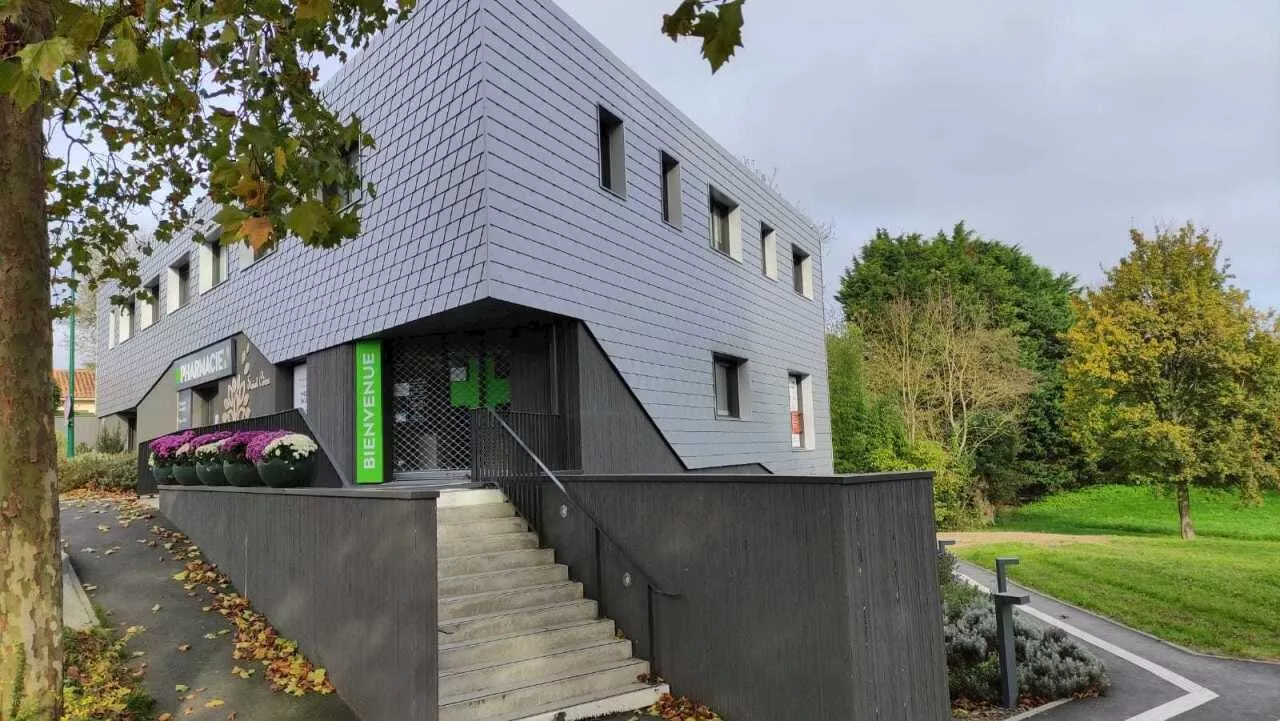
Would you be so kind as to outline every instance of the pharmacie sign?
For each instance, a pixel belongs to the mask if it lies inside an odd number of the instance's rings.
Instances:
[[[233,338],[192,354],[177,361],[175,368],[176,389],[182,390],[234,375],[235,342]]]
[[[356,483],[379,483],[383,481],[383,461],[384,457],[383,436],[382,349],[380,340],[366,340],[357,342],[355,350],[355,387],[356,423],[355,433],[356,451]]]

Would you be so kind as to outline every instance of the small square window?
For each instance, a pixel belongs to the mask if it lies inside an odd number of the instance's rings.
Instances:
[[[766,223],[761,223],[760,239],[761,267],[762,272],[766,277],[776,280],[778,276],[777,263],[776,231]]]
[[[713,360],[713,381],[715,400],[715,416],[723,418],[741,418],[743,409],[741,401],[742,397],[744,360],[724,355],[714,355]]]
[[[600,167],[600,183],[602,187],[618,195],[625,196],[626,187],[625,170],[625,146],[622,120],[602,106],[598,106],[598,136]]]
[[[723,254],[740,261],[742,256],[740,213],[739,206],[722,193],[712,188],[709,193],[709,233],[711,247]]]
[[[682,224],[681,182],[680,163],[674,158],[663,151],[660,155],[661,171],[661,196],[662,214],[664,221],[679,228]]]
[[[812,300],[813,294],[812,263],[809,254],[794,245],[792,251],[792,264],[793,286],[796,293]]]

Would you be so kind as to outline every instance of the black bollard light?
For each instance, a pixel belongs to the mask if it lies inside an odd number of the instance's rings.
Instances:
[[[996,610],[998,651],[1001,675],[1002,705],[1006,708],[1015,708],[1018,700],[1017,666],[1013,612],[1014,606],[1030,604],[1030,595],[1009,592],[1006,574],[1006,566],[1019,564],[1017,557],[998,557],[996,560],[997,588],[993,596]]]

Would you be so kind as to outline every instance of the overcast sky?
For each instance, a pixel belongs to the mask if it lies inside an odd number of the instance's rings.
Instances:
[[[674,44],[657,32],[661,17],[677,0],[559,0],[561,6],[728,149],[775,171],[783,192],[818,221],[835,221],[837,238],[827,254],[828,296],[855,252],[877,227],[931,234],[962,219],[985,236],[1020,245],[1049,267],[1095,282],[1128,248],[1128,228],[1193,220],[1221,237],[1238,281],[1259,305],[1280,307],[1280,0],[1049,0],[986,2],[963,0],[747,0],[745,49],[713,77],[693,43]]]

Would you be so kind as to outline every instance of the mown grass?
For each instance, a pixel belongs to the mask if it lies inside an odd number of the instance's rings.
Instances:
[[[1016,530],[1075,534],[1133,534],[1178,535],[1179,523],[1175,499],[1171,493],[1160,493],[1148,487],[1124,486],[1097,486],[1053,496],[1000,514],[997,523],[998,530]],[[1193,489],[1191,506],[1193,522],[1198,535],[1221,538],[1280,541],[1280,492],[1266,492],[1263,505],[1244,505],[1237,494],[1223,491]]]
[[[997,555],[1014,555],[1022,562],[1010,570],[1016,581],[1179,644],[1201,651],[1250,658],[1280,659],[1280,545],[1280,494],[1269,494],[1263,507],[1243,507],[1231,495],[1197,492],[1193,498],[1193,515],[1200,538],[1192,542],[1178,539],[1176,510],[1172,498],[1155,496],[1147,488],[1099,487],[1049,498],[1000,517],[996,530],[1112,535],[1109,542],[1045,546],[1032,543],[998,543],[959,549],[957,555],[989,568]]]

